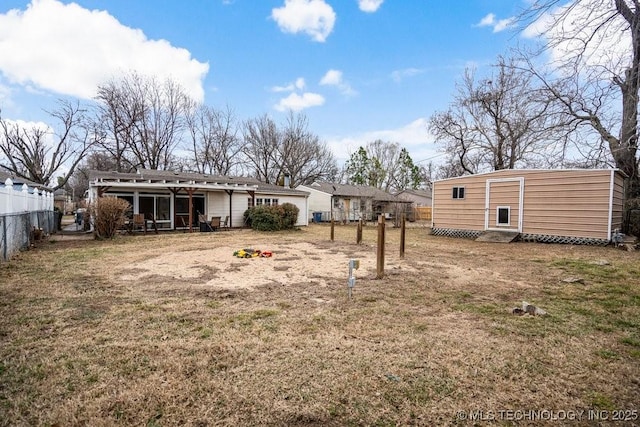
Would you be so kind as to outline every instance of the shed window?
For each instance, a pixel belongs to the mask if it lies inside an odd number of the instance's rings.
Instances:
[[[498,207],[497,208],[497,225],[508,226],[510,225],[510,207],[508,206],[500,206]]]
[[[465,193],[465,188],[463,187],[453,187],[452,196],[453,199],[464,199]]]

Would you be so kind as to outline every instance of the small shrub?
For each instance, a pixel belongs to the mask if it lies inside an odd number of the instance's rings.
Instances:
[[[289,203],[285,203],[281,206],[283,210],[283,229],[293,229],[297,221],[299,212],[299,208],[293,204]]]
[[[94,220],[94,234],[97,238],[102,239],[113,238],[118,230],[125,224],[125,214],[130,208],[130,204],[125,200],[112,197],[101,197],[90,208],[91,215]]]
[[[286,203],[278,206],[257,206],[249,209],[244,213],[245,221],[249,226],[256,230],[263,231],[276,231],[294,228],[298,217],[299,210],[294,204]]]
[[[251,227],[256,230],[263,231],[277,231],[282,229],[282,216],[279,211],[278,206],[258,206],[253,208],[252,207],[251,220]]]

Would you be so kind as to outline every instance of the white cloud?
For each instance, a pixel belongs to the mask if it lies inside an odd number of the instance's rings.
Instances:
[[[338,70],[335,70],[331,69],[323,76],[320,82],[321,85],[339,85],[342,81],[342,72]]]
[[[343,95],[348,96],[353,96],[358,93],[352,88],[348,82],[344,81],[342,71],[338,70],[330,69],[325,74],[320,81],[320,85],[333,86],[337,87]]]
[[[515,17],[505,18],[507,19],[496,20],[495,14],[490,13],[483,17],[480,21],[476,26],[481,27],[493,27],[493,32],[495,33],[500,32],[511,27],[515,25],[516,21]]]
[[[141,30],[124,26],[106,11],[88,10],[74,3],[64,4],[57,0],[32,0],[25,11],[14,9],[0,15],[0,71],[10,83],[26,86],[32,85],[39,89],[86,99],[94,98],[98,84],[125,72],[135,71],[144,75],[152,75],[161,79],[170,78],[183,86],[187,93],[197,100],[202,101],[204,97],[202,82],[209,68],[208,64],[195,60],[187,50],[175,47],[165,40],[149,40]]]
[[[319,94],[307,92],[300,95],[296,93],[292,93],[288,96],[280,100],[274,107],[277,111],[286,111],[291,110],[297,112],[307,108],[323,105],[325,101],[324,97]]]
[[[490,13],[483,18],[482,17],[481,21],[476,25],[481,27],[486,26],[492,26],[495,22],[495,15],[492,13]]]
[[[418,162],[431,159],[438,156],[437,147],[427,129],[428,118],[419,118],[404,126],[396,129],[377,130],[366,132],[353,136],[326,138],[328,146],[329,146],[338,160],[343,162],[349,159],[350,155],[360,147],[378,139],[386,141],[399,143],[401,147],[406,148],[411,156],[414,162]]]
[[[290,83],[285,86],[275,86],[271,88],[271,91],[276,92],[292,92],[297,89],[299,90],[303,90],[306,86],[305,79],[301,77],[298,77],[295,82]]]
[[[332,7],[323,0],[285,0],[285,6],[273,9],[271,16],[276,22],[282,31],[295,34],[301,32],[308,34],[315,41],[320,42],[324,42],[333,29],[335,23],[336,15]]]
[[[397,83],[401,82],[405,78],[412,77],[424,73],[425,71],[424,69],[412,68],[405,68],[407,69],[396,70],[391,73],[391,78]]]
[[[365,12],[370,13],[376,12],[380,7],[384,1],[385,0],[358,0],[359,7],[361,11]]]

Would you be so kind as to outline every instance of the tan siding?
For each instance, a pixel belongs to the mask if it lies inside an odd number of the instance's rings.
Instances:
[[[612,210],[612,231],[622,228],[624,211],[624,178],[620,174],[616,174],[615,177],[614,182]]]
[[[473,177],[463,177],[458,180],[452,181],[443,181],[434,183],[433,227],[471,230],[484,230],[484,210],[485,188],[484,180],[481,182]],[[465,187],[465,199],[452,199],[452,188],[461,186]]]
[[[459,229],[480,230],[484,229],[484,208],[485,184],[488,179],[524,177],[523,223],[523,233],[608,239],[609,226],[609,209],[611,170],[508,170],[435,182],[434,187],[434,227]],[[512,181],[502,186],[491,183],[490,227],[495,228],[495,209],[497,205],[511,207],[511,224],[517,226],[517,191],[510,195],[507,190],[516,185]],[[622,221],[623,184],[621,174],[615,173],[612,218],[612,228],[620,228]],[[465,185],[466,197],[465,201],[452,200],[451,195],[451,188]]]
[[[547,171],[547,174],[533,173],[525,176],[525,182],[523,232],[530,234],[555,235],[578,237],[586,237],[607,239],[608,235],[608,204],[610,188],[611,171]]]
[[[507,181],[503,182],[490,182],[489,213],[488,224],[489,228],[512,229],[517,230],[518,226],[520,187],[520,181]],[[497,207],[510,207],[510,226],[501,225],[497,225]]]

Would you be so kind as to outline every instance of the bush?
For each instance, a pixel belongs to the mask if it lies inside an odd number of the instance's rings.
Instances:
[[[102,239],[113,238],[118,230],[124,225],[126,219],[125,214],[131,207],[127,201],[122,199],[111,197],[103,197],[98,199],[90,208],[91,214],[94,220],[94,235],[98,238]]]
[[[299,208],[291,203],[285,203],[281,206],[284,212],[283,215],[283,229],[293,229],[297,221],[299,212]]]
[[[278,206],[257,206],[249,209],[244,213],[245,221],[252,229],[263,231],[277,231],[287,229],[294,229],[298,216],[299,210],[295,205],[288,203]]]

